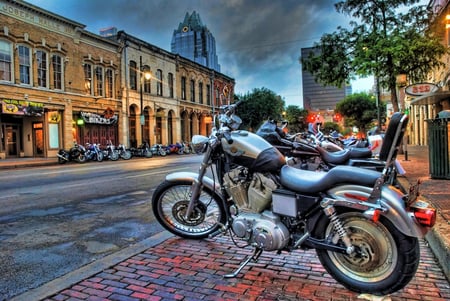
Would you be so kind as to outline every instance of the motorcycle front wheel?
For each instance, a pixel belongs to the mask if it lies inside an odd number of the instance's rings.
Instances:
[[[324,250],[316,250],[321,263],[331,276],[347,288],[356,292],[378,295],[387,295],[401,289],[407,285],[414,276],[420,262],[420,252],[418,239],[404,235],[387,219],[382,216],[378,222],[367,219],[362,213],[353,211],[340,213],[339,218],[343,226],[346,230],[352,243],[356,248],[355,254],[350,255]],[[322,237],[337,243],[340,239],[336,229],[326,216],[318,224],[317,233],[322,233]]]
[[[165,181],[158,186],[155,191],[152,198],[152,210],[158,222],[168,231],[180,237],[192,239],[200,239],[207,238],[208,235],[218,230],[226,221],[226,215],[224,207],[220,198],[215,194],[205,188],[201,192],[199,199],[191,215],[186,219],[185,214],[190,200],[192,181]]]
[[[124,150],[126,151],[121,151],[120,156],[122,159],[127,160],[131,159],[132,155],[130,151],[128,150]]]

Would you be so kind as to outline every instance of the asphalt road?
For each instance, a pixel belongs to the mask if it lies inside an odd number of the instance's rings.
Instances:
[[[86,264],[125,248],[162,230],[154,220],[150,203],[152,192],[167,173],[178,171],[197,171],[202,156],[191,155],[174,156],[148,158],[123,161],[58,165],[54,166],[7,170],[0,173],[0,300],[8,299],[32,288],[37,287]]]

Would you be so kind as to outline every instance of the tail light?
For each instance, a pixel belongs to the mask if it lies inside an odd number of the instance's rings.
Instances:
[[[428,227],[432,227],[435,225],[436,219],[436,209],[431,207],[430,207],[428,203],[423,201],[417,201],[411,205],[411,209],[418,223],[423,226]]]

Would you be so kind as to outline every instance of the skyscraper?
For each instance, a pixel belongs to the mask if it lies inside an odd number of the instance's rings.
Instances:
[[[202,24],[199,14],[194,11],[192,14],[186,13],[184,21],[179,24],[178,28],[174,30],[171,43],[171,52],[178,54],[181,56],[212,69],[220,72],[220,67],[216,53],[215,39],[206,26]]]
[[[310,110],[316,111],[325,110],[334,110],[337,103],[344,99],[346,95],[351,95],[351,86],[348,86],[340,88],[332,86],[326,86],[316,82],[313,75],[309,72],[305,70],[302,70],[303,103],[303,108]],[[311,47],[309,48],[301,48],[301,58],[307,58],[310,53],[313,52],[317,53],[321,49]]]

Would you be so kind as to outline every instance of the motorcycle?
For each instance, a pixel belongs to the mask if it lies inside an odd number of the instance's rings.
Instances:
[[[192,147],[204,157],[198,172],[179,172],[168,174],[152,195],[152,210],[158,222],[168,231],[183,238],[194,239],[212,238],[220,234],[228,233],[238,247],[247,246],[253,248],[253,252],[236,270],[224,277],[235,277],[251,262],[256,262],[263,251],[290,252],[300,249],[315,249],[320,262],[332,277],[350,290],[378,295],[390,294],[406,286],[414,276],[420,261],[419,240],[435,225],[436,211],[429,204],[417,198],[419,183],[412,186],[409,194],[405,195],[391,185],[385,183],[386,173],[350,166],[337,166],[328,172],[320,172],[303,170],[286,165],[285,157],[271,144],[259,136],[250,132],[238,130],[241,120],[234,112],[239,103],[221,106],[219,115],[215,117],[211,137],[196,135],[192,137]],[[396,146],[402,135],[398,130],[392,145]],[[392,164],[393,147],[386,162],[386,166]],[[207,176],[207,171],[211,168],[211,177]]]
[[[116,150],[114,145],[112,144],[111,140],[108,140],[107,144],[105,149],[102,150],[104,159],[108,159],[112,161],[115,161],[119,159],[119,152]]]
[[[153,155],[153,154],[149,146],[148,142],[143,142],[139,147],[135,148],[134,147],[130,148],[130,153],[131,151],[132,156],[141,157],[151,158]]]
[[[392,147],[393,137],[399,127],[405,127],[409,117],[398,112],[393,114],[384,138],[385,142],[381,144],[380,151],[376,153],[376,159],[372,148],[364,147],[354,147],[348,148],[338,151],[329,151],[315,142],[309,143],[307,137],[311,134],[305,134],[299,133],[292,135],[287,135],[283,133],[281,128],[277,126],[276,122],[270,121],[266,121],[258,130],[256,134],[262,137],[278,149],[283,154],[287,157],[289,165],[302,169],[327,171],[339,165],[346,165],[360,167],[375,170],[381,172],[385,168],[387,156],[389,151]],[[405,187],[404,189],[397,180],[397,174],[403,175],[405,172],[400,163],[396,158],[397,150],[392,157],[394,163],[388,167],[387,173],[388,177],[387,182],[397,187],[406,193]],[[401,145],[397,145],[395,150]]]
[[[121,159],[127,160],[131,159],[132,155],[131,151],[127,149],[126,148],[123,144],[119,144],[116,149]]]
[[[152,155],[162,156],[166,156],[167,154],[167,152],[163,145],[159,144],[154,144],[150,149],[150,153],[151,151]]]
[[[100,162],[103,161],[104,157],[104,155],[98,144],[94,143],[93,144],[89,143],[86,143],[86,154],[85,152],[86,158],[87,160],[91,160]]]
[[[80,163],[85,163],[87,159],[85,155],[85,148],[82,146],[75,143],[73,147],[68,151],[63,149],[60,149],[57,155],[58,159],[58,163],[63,164],[70,161],[74,161]]]

